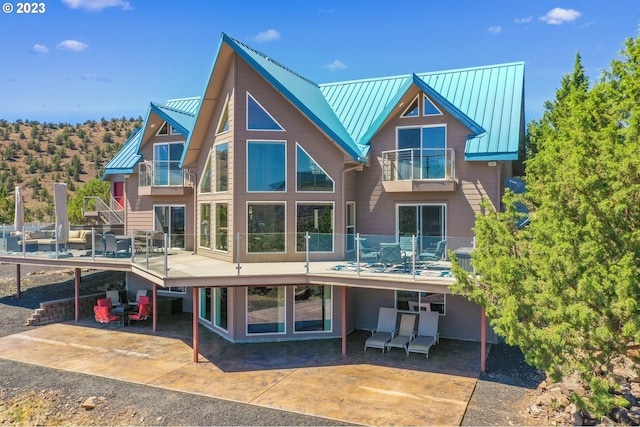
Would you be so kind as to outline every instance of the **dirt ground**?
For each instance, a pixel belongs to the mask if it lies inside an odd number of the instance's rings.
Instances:
[[[0,425],[227,425],[345,425],[334,421],[159,389],[112,380],[0,360]],[[520,350],[501,344],[492,347],[487,362],[487,372],[481,375],[461,425],[545,425],[541,421],[531,417],[527,410],[537,386],[545,378],[541,373],[525,364]],[[21,299],[16,299],[15,264],[0,264],[0,337],[31,329],[24,322],[41,302],[70,297],[74,294],[73,270],[38,266],[21,265]],[[124,273],[83,270],[80,291],[82,295],[104,289],[105,284],[116,283],[124,279]]]

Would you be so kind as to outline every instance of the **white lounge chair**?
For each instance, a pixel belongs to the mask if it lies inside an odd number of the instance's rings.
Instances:
[[[117,290],[108,290],[110,291],[106,291],[106,297],[111,299],[112,305],[113,307],[117,307],[121,303],[120,300],[119,291]]]
[[[389,350],[392,348],[403,348],[407,353],[407,348],[410,342],[414,339],[415,333],[415,322],[416,316],[412,314],[408,314],[404,313],[406,314],[402,314],[401,319],[398,335],[386,344],[387,349]]]
[[[132,305],[139,305],[139,300],[141,296],[147,296],[147,290],[137,290],[136,297],[135,301],[129,301],[129,304]]]
[[[396,331],[396,326],[397,310],[394,308],[380,307],[379,312],[378,321],[376,329],[371,331],[372,335],[365,342],[364,350],[366,351],[367,347],[380,348],[384,354],[386,348],[386,344],[395,337]]]
[[[427,360],[431,346],[439,342],[438,324],[439,318],[439,313],[437,312],[426,311],[419,314],[419,323],[417,335],[413,341],[407,346],[407,356],[410,352],[425,353]]]

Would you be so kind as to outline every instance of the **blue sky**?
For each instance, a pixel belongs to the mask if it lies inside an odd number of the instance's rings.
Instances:
[[[572,70],[576,51],[580,52],[588,76],[594,81],[618,54],[626,37],[637,37],[640,20],[640,3],[636,0],[585,1],[505,0],[430,1],[426,0],[360,1],[337,0],[333,1],[105,0],[45,0],[43,14],[17,14],[18,2],[1,0],[4,13],[0,12],[0,118],[77,123],[91,119],[145,116],[150,101],[162,102],[168,99],[201,95],[223,32],[257,49],[317,83],[322,83],[459,68],[518,61],[525,61],[525,120],[540,118],[545,100],[553,99],[562,76]]]

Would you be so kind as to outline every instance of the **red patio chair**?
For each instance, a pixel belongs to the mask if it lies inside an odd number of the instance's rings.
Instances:
[[[133,313],[129,314],[128,318],[129,320],[129,325],[131,325],[131,320],[140,321],[138,322],[148,319],[151,313],[151,304],[148,303],[143,305],[142,300],[139,305],[139,310],[137,313]]]
[[[119,323],[119,317],[116,315],[109,315],[109,308],[104,306],[94,306],[94,310],[95,320],[100,323],[107,324],[107,325],[111,323],[115,322]]]
[[[111,299],[107,297],[107,298],[98,299],[97,301],[97,305],[100,307],[106,307],[110,312],[113,308],[112,303],[112,300]]]

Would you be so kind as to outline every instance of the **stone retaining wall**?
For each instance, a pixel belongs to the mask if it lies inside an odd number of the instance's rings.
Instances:
[[[26,326],[37,326],[71,320],[75,320],[75,298],[69,298],[58,300],[40,303],[40,308],[35,310],[31,317],[26,322]],[[105,297],[105,293],[99,293],[79,297],[79,313],[81,317],[93,316],[93,307],[97,304],[97,300]]]

